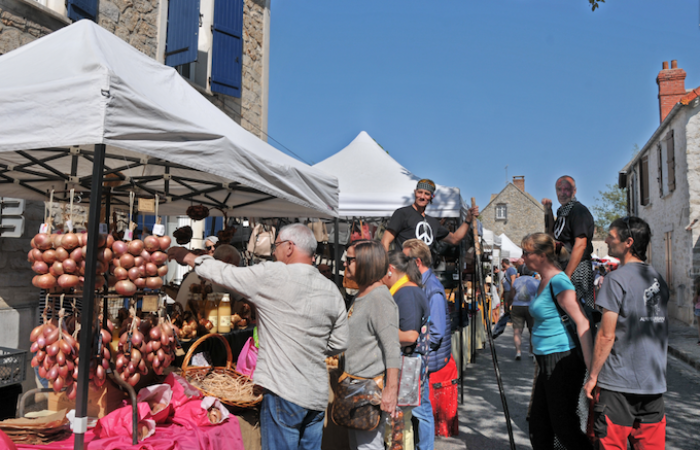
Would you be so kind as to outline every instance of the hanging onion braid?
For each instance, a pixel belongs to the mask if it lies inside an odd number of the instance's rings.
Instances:
[[[187,216],[193,220],[202,220],[209,217],[209,208],[203,205],[194,205],[187,208],[186,212]]]

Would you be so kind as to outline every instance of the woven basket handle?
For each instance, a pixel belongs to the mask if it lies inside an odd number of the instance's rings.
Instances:
[[[227,358],[226,369],[232,369],[232,352],[229,344],[225,338],[221,335],[217,333],[210,333],[198,339],[190,348],[187,353],[185,357],[181,368],[183,372],[187,370],[191,357],[193,356],[196,349],[200,344],[211,337],[216,337],[224,343],[226,350],[227,354]]]

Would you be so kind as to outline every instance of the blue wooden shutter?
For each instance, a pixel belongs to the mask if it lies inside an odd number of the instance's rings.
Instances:
[[[98,9],[98,0],[67,0],[67,16],[74,21],[85,19],[96,21]]]
[[[215,0],[213,27],[213,38],[211,80],[211,91],[240,98],[241,94],[242,54],[243,45],[242,40],[243,18],[243,0]]]
[[[198,40],[200,9],[200,0],[170,0],[168,8],[168,19],[165,58],[165,64],[169,66],[174,67],[196,61],[198,53]]]
[[[216,236],[219,231],[223,229],[223,217],[216,217],[210,216],[205,219],[205,223],[204,230],[205,238],[209,236]],[[212,228],[212,222],[213,224],[213,231]]]

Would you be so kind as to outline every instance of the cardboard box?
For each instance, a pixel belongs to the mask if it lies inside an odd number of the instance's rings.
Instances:
[[[99,418],[103,417],[121,406],[124,399],[128,398],[127,394],[111,381],[108,378],[105,383],[99,391],[95,391],[92,387],[88,387],[88,394],[87,415],[90,417],[95,417]],[[69,400],[64,392],[58,394],[51,392],[48,399],[48,409],[53,411],[68,410],[75,409],[75,400]]]

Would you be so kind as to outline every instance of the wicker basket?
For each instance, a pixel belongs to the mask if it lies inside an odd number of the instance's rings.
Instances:
[[[196,384],[204,379],[211,373],[216,373],[225,375],[231,378],[231,382],[234,383],[238,380],[250,381],[250,379],[234,370],[235,366],[232,362],[232,352],[230,346],[225,338],[219,334],[214,333],[210,333],[198,339],[189,349],[184,359],[182,366],[182,376],[196,388],[205,395],[217,397],[222,403],[232,407],[244,409],[256,407],[262,400],[263,388],[257,385],[254,388],[254,393],[256,400],[244,402],[235,402],[223,399],[216,395],[203,389],[199,388]],[[189,367],[190,358],[194,355],[196,349],[202,342],[214,336],[224,343],[227,353],[227,362],[225,367],[213,367],[209,366],[199,367]]]

